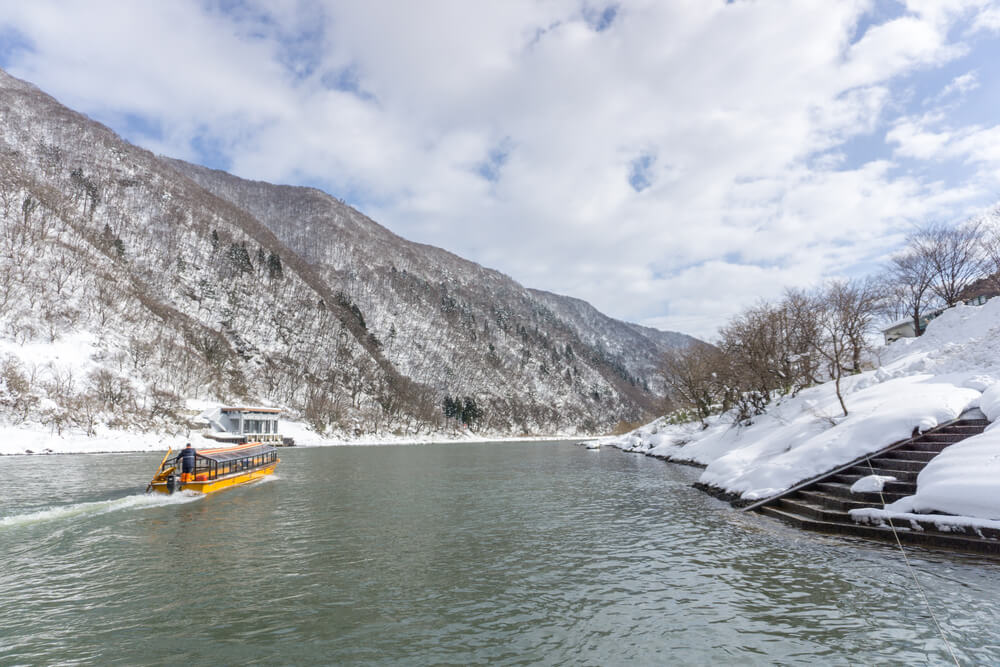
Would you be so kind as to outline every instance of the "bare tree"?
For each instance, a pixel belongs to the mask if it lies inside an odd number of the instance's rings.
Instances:
[[[835,295],[841,323],[849,345],[850,357],[850,371],[855,374],[862,372],[862,355],[868,347],[867,336],[871,331],[880,303],[880,295],[877,282],[869,277],[858,281],[833,283],[829,292]]]
[[[774,307],[766,302],[746,309],[727,323],[720,331],[720,346],[733,362],[734,379],[744,395],[754,394],[758,397],[754,401],[761,410],[769,402],[771,393],[779,388],[781,384],[779,336],[775,326]]]
[[[785,373],[789,380],[790,393],[794,396],[802,389],[818,383],[819,363],[812,351],[812,342],[819,334],[819,325],[811,296],[803,290],[788,288],[779,306],[785,332]]]
[[[842,390],[842,378],[847,374],[860,373],[861,358],[866,346],[866,336],[874,319],[876,304],[874,284],[869,281],[854,282],[833,281],[817,294],[814,301],[814,308],[818,317],[819,335],[814,341],[814,350],[826,363],[835,385],[836,394],[845,417],[848,413]]]
[[[724,363],[723,354],[717,347],[697,341],[685,348],[670,350],[664,357],[664,375],[672,397],[679,405],[693,411],[703,426],[707,426],[707,419],[712,413],[714,407],[721,402],[721,377]]]
[[[982,276],[984,265],[981,250],[981,222],[973,221],[958,227],[952,227],[944,225],[931,225],[921,230],[910,239],[910,246],[925,256],[932,272],[930,288],[948,307],[956,305],[961,299],[962,292],[973,282]]]
[[[994,289],[1000,291],[1000,206],[985,216],[982,222],[981,246],[984,258],[984,272],[988,274],[987,279]]]
[[[813,307],[813,300],[804,292],[792,289],[787,291],[784,299],[777,304],[762,302],[744,311],[732,319],[721,329],[719,346],[726,354],[728,397],[737,405],[737,420],[744,420],[762,412],[775,393],[793,395],[802,389],[816,383],[819,364],[812,344],[819,334],[817,315]]]
[[[933,299],[931,288],[934,275],[934,270],[928,256],[916,248],[911,247],[892,258],[885,280],[888,291],[887,298],[895,302],[908,317],[912,318],[915,335],[921,335],[921,321]]]

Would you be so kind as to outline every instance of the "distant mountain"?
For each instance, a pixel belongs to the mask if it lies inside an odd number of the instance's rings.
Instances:
[[[656,395],[661,395],[665,392],[660,371],[663,356],[668,350],[687,347],[695,338],[676,332],[667,332],[610,318],[585,301],[575,298],[538,290],[529,290],[533,296],[547,307],[563,322],[588,346],[593,349],[610,363],[619,367],[631,377],[642,379]]]
[[[261,183],[152,154],[127,143],[107,128],[65,108],[33,86],[0,72],[0,232],[0,414],[13,421],[32,420],[91,428],[96,423],[168,425],[182,418],[184,400],[272,403],[305,417],[317,430],[349,436],[365,433],[443,431],[470,420],[472,428],[493,433],[594,432],[654,415],[664,398],[658,360],[668,348],[686,345],[692,338],[613,320],[580,300],[525,288],[508,277],[440,249],[404,240],[340,201],[316,189]],[[32,367],[27,346],[79,342],[74,359]]]

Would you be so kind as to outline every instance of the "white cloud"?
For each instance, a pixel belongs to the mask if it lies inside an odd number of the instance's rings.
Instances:
[[[899,156],[916,158],[926,160],[941,156],[952,137],[949,132],[935,132],[927,130],[930,118],[905,118],[898,121],[886,136],[887,142],[898,144],[896,151]]]
[[[974,72],[969,72],[953,79],[942,91],[938,98],[944,98],[952,94],[963,95],[979,87],[978,75]]]
[[[983,30],[987,31],[1000,32],[1000,7],[993,7],[982,11],[977,17],[973,25],[973,30]]]
[[[607,29],[596,32],[599,5],[560,0],[552,2],[246,3],[227,13],[194,3],[7,2],[0,23],[28,36],[35,50],[10,56],[8,68],[75,107],[110,121],[131,113],[153,120],[163,133],[142,143],[170,155],[195,158],[194,139],[209,136],[236,174],[275,181],[324,183],[333,194],[360,202],[365,212],[403,236],[438,245],[506,272],[528,285],[584,297],[612,315],[708,335],[730,313],[757,297],[779,294],[784,285],[845,272],[886,250],[904,227],[982,194],[982,187],[955,187],[951,204],[939,184],[921,182],[882,159],[859,160],[841,148],[848,141],[880,142],[879,129],[889,120],[896,159],[929,159],[949,150],[992,160],[989,147],[968,145],[992,137],[957,128],[943,129],[920,117],[899,117],[892,93],[895,79],[932,69],[966,54],[968,46],[949,37],[958,23],[989,24],[991,10],[979,3],[910,3],[904,15],[868,28],[853,44],[849,43],[868,2],[724,3],[637,1],[622,3]],[[639,193],[629,182],[637,160],[649,158]],[[976,79],[954,79],[954,92],[968,92]],[[486,179],[481,165],[502,152]]]
[[[925,160],[954,160],[981,168],[980,179],[1000,168],[1000,124],[988,127],[973,125],[954,129],[949,127],[945,118],[939,115],[931,114],[920,117],[901,119],[886,135],[887,141],[897,144],[897,155],[919,158]]]

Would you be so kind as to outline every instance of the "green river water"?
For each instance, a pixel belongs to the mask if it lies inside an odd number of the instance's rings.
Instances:
[[[763,517],[744,515],[690,487],[699,471],[613,450],[589,451],[567,442],[284,449],[276,478],[202,498],[142,496],[141,492],[162,454],[0,457],[0,664],[571,664],[925,664],[951,661],[946,647],[897,550],[882,546],[802,533]],[[1000,664],[1000,564],[909,550],[916,574],[960,662]]]

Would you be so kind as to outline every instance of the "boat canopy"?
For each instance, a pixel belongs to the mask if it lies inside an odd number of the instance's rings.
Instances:
[[[204,450],[196,452],[199,457],[215,461],[220,463],[264,455],[275,451],[275,447],[268,445],[258,445],[250,447],[243,447],[221,450]]]

